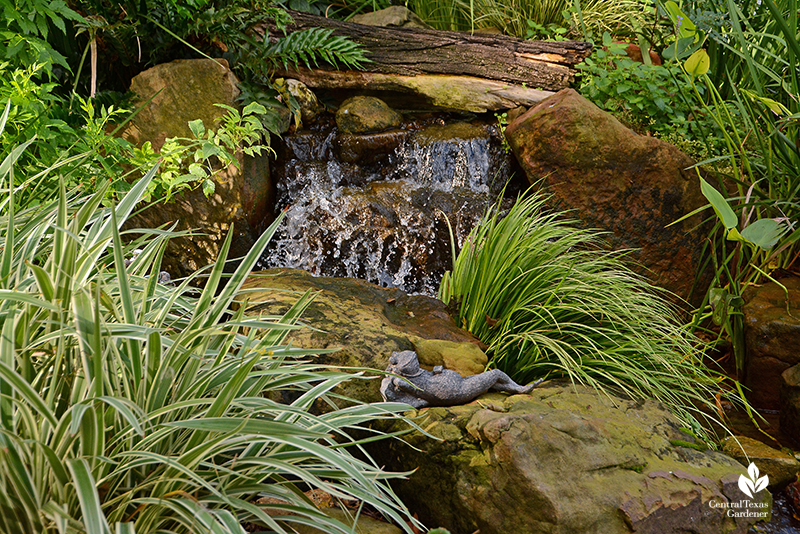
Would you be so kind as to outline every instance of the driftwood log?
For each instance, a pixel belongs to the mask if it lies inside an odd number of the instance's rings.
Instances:
[[[366,71],[337,70],[332,66],[323,66],[319,69],[292,69],[277,71],[278,75],[298,78],[311,87],[330,89],[348,89],[407,92],[423,96],[433,107],[468,110],[476,112],[509,108],[518,105],[530,105],[569,85],[573,78],[575,65],[583,60],[591,51],[591,44],[577,41],[528,41],[501,35],[404,28],[367,26],[291,11],[294,23],[286,29],[290,32],[314,27],[331,28],[335,35],[345,36],[362,46],[371,62],[363,65]],[[275,27],[267,27],[272,39],[280,35]]]

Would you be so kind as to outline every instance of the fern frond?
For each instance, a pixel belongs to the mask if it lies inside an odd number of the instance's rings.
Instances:
[[[348,68],[360,68],[361,64],[371,61],[365,56],[364,50],[357,44],[344,37],[332,35],[333,29],[315,28],[305,30],[296,31],[272,43],[263,50],[264,59],[276,66],[281,65],[286,69],[290,65],[297,67],[301,65],[308,67],[319,66],[318,58],[338,68],[339,64],[343,65]]]

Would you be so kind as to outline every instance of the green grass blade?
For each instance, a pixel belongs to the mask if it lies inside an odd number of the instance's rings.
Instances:
[[[86,530],[86,534],[110,534],[110,529],[102,510],[99,497],[94,479],[92,475],[87,462],[81,458],[68,461],[68,467],[71,473],[77,496],[80,504],[83,520]]]

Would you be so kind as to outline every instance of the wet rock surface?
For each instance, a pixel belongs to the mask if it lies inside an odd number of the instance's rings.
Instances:
[[[360,134],[378,132],[397,127],[402,123],[402,115],[388,106],[384,101],[375,97],[363,96],[357,96],[345,100],[336,112],[336,122],[340,131],[347,134]]]
[[[793,456],[785,452],[769,446],[757,440],[743,436],[725,438],[722,443],[721,451],[737,460],[746,468],[752,461],[757,465],[762,475],[768,475],[770,487],[783,486],[795,480],[797,474],[800,470],[800,462]]]
[[[378,460],[391,469],[418,470],[395,488],[406,503],[427,525],[441,525],[456,533],[506,534],[510,532],[606,534],[625,533],[744,533],[756,518],[728,517],[726,503],[753,502],[753,510],[770,510],[771,496],[763,490],[751,501],[737,488],[738,477],[746,471],[738,462],[718,452],[697,450],[672,443],[693,441],[679,430],[679,422],[657,403],[603,398],[587,388],[545,383],[528,395],[487,394],[464,406],[417,410],[417,423],[437,440],[416,432],[405,438],[415,449],[395,440]]]
[[[690,168],[694,163],[689,157],[670,144],[651,137],[640,136],[624,126],[610,114],[603,111],[571,89],[565,89],[541,102],[508,125],[505,135],[531,184],[544,183],[553,194],[555,208],[568,209],[588,227],[605,229],[611,233],[607,238],[614,248],[637,249],[631,256],[645,268],[645,273],[654,283],[674,292],[682,298],[689,298],[703,247],[703,230],[690,231],[702,222],[699,215],[672,226],[666,227],[686,214],[707,203],[701,193],[696,172]],[[711,279],[704,276],[692,296],[692,302],[699,303]]]
[[[304,84],[298,80],[292,79],[285,80],[287,90],[295,99],[300,108],[302,123],[307,124],[313,122],[324,109],[324,107],[318,100],[315,93]]]
[[[787,408],[792,411],[791,404],[781,404],[780,394],[782,381],[781,374],[791,367],[800,363],[800,277],[792,277],[779,280],[789,293],[788,305],[783,287],[773,282],[769,282],[758,287],[750,288],[744,293],[745,303],[743,308],[745,332],[746,355],[744,384],[749,388],[747,397],[755,407],[774,410]],[[792,436],[797,439],[800,435],[796,434]]]

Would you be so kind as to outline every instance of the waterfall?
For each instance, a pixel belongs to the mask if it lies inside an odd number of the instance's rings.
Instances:
[[[488,207],[502,191],[510,176],[510,158],[502,148],[498,133],[491,125],[458,123],[360,136],[340,135],[335,131],[305,132],[287,137],[275,173],[278,207],[287,207],[285,219],[260,263],[261,267],[290,267],[304,269],[315,275],[360,278],[384,286],[393,286],[409,293],[435,294],[443,274],[451,265],[449,222],[460,245]]]

